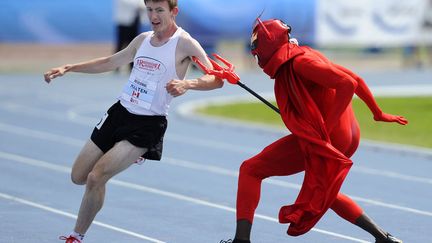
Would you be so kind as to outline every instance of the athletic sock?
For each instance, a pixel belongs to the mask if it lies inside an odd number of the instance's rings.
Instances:
[[[85,235],[83,234],[78,233],[74,231],[70,234],[70,235],[81,241],[83,241]]]

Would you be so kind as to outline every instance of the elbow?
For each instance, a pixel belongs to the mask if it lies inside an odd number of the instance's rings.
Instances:
[[[354,94],[356,89],[357,89],[358,83],[353,79],[348,79],[344,80],[344,82],[342,82],[343,89],[347,92],[352,93]]]
[[[350,87],[353,91],[354,93],[355,91],[356,90],[358,86],[358,82],[357,82],[354,80],[353,79],[351,83],[350,81]]]

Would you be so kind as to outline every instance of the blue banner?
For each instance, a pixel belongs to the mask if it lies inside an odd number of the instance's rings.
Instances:
[[[113,20],[113,2],[105,0],[0,0],[0,42],[67,43],[94,42],[112,42],[115,38],[115,24]],[[303,42],[313,42],[315,29],[315,10],[316,0],[270,0],[266,1],[258,0],[179,0],[180,12],[176,21],[193,36],[205,45],[212,45],[220,39],[241,39],[248,40],[255,18],[264,10],[262,19],[273,18],[280,18],[293,27],[293,35],[297,37]]]

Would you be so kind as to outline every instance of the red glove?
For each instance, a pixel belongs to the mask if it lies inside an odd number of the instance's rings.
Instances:
[[[374,116],[374,120],[376,121],[391,122],[396,122],[402,125],[404,125],[408,124],[408,120],[403,117],[404,116],[400,116],[384,113],[382,112],[378,115]]]

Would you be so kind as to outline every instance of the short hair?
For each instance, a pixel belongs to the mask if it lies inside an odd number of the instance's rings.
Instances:
[[[144,0],[144,3],[147,4],[149,2],[162,2],[166,1],[168,3],[170,11],[171,10],[172,10],[176,7],[178,6],[178,1],[176,0]]]

